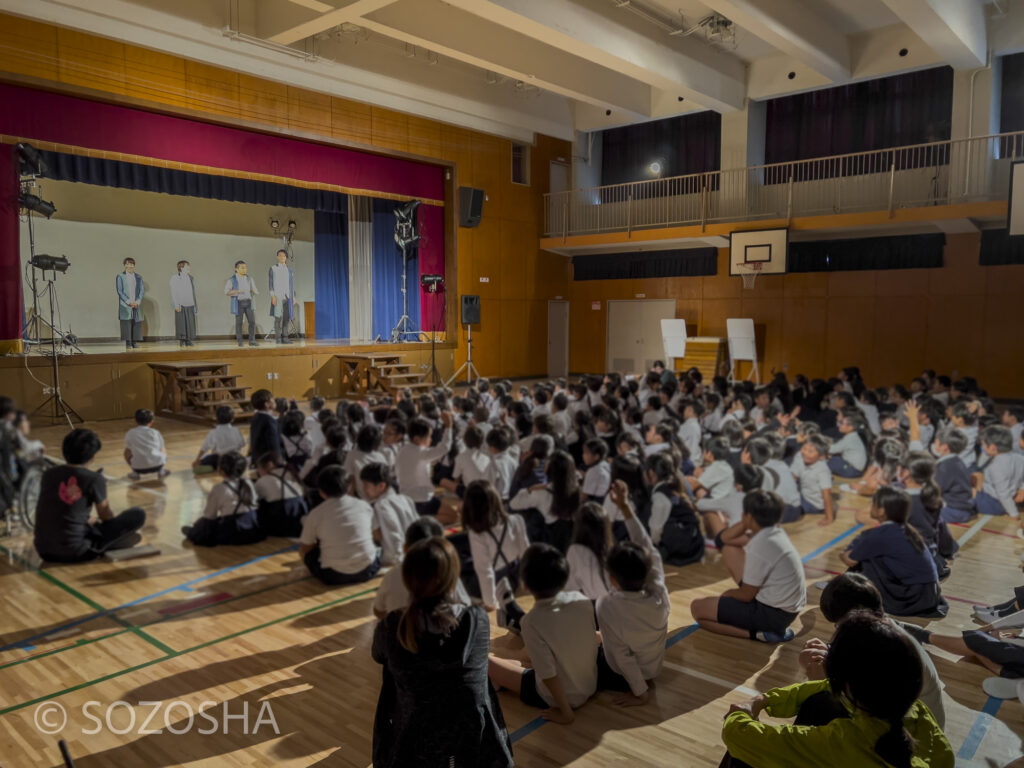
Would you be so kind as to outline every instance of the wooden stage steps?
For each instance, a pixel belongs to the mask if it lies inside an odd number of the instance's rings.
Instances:
[[[385,393],[396,397],[403,389],[408,389],[415,393],[429,392],[435,385],[425,380],[424,374],[413,372],[412,366],[402,362],[402,354],[376,353],[365,354],[335,354],[341,366],[340,386],[342,397],[353,395],[361,396],[366,394]]]
[[[222,362],[202,361],[148,363],[154,374],[157,415],[198,424],[216,424],[216,408],[222,405],[231,405],[235,410],[235,422],[249,420],[254,412],[247,393],[249,387],[238,385],[238,376],[229,372],[230,365]]]

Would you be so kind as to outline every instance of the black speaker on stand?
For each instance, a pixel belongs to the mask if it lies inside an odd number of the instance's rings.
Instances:
[[[460,306],[461,323],[466,326],[467,336],[467,359],[445,384],[449,386],[465,369],[467,376],[467,383],[472,384],[474,377],[478,379],[482,377],[472,361],[472,349],[471,326],[480,323],[481,316],[480,311],[480,295],[462,295]]]

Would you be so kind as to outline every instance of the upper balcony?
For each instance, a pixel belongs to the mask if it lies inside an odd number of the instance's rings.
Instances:
[[[606,233],[626,233],[627,239],[636,230],[699,226],[702,232],[708,225],[763,220],[779,220],[850,213],[879,212],[891,218],[900,209],[1002,201],[1008,198],[1010,165],[1024,158],[1024,131],[734,169],[545,194],[544,236],[552,239]]]

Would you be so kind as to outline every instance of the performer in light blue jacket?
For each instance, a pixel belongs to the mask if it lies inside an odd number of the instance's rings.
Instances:
[[[170,279],[171,300],[175,310],[175,331],[181,347],[193,346],[197,336],[196,323],[197,304],[194,280],[190,273],[190,263],[186,260],[182,260],[177,263],[177,272]]]
[[[239,347],[243,346],[242,327],[243,315],[248,322],[249,346],[259,346],[255,339],[255,315],[253,305],[254,296],[258,294],[255,284],[251,277],[247,275],[247,264],[243,261],[236,261],[235,266],[235,272],[225,285],[224,293],[231,297],[231,311],[235,318],[235,324],[236,340]]]
[[[129,257],[123,260],[124,271],[116,276],[115,287],[119,300],[118,311],[121,333],[121,339],[125,341],[126,349],[137,348],[138,342],[142,340],[142,334],[141,325],[144,319],[141,301],[144,295],[144,284],[141,276],[135,274],[135,260]]]
[[[288,326],[294,314],[294,280],[293,269],[287,264],[288,254],[285,249],[279,249],[276,255],[276,264],[270,267],[269,274],[269,291],[271,299],[270,313],[274,321],[276,343],[291,343],[288,333]]]

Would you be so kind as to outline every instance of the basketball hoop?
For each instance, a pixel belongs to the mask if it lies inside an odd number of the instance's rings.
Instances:
[[[741,273],[744,289],[753,289],[755,285],[756,279],[762,269],[763,265],[761,262],[750,262],[745,265],[750,271]]]

